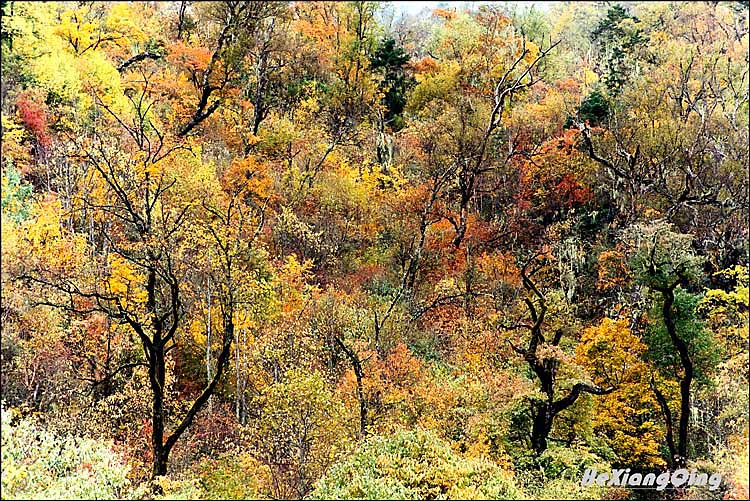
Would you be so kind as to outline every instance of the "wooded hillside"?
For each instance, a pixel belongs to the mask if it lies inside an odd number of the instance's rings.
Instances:
[[[453,3],[412,15],[387,2],[2,2],[2,498],[546,499],[747,499],[748,457],[749,66],[748,2],[558,2],[540,9],[523,3]],[[723,476],[720,489],[693,486],[661,491],[580,484],[586,469],[657,473],[682,468]]]

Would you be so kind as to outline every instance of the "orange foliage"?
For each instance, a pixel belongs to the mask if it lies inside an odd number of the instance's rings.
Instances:
[[[175,64],[191,73],[195,74],[206,69],[209,64],[211,57],[211,52],[208,48],[199,46],[191,46],[181,42],[176,42],[169,47],[167,59],[170,63]]]
[[[451,9],[436,8],[432,12],[435,17],[438,17],[449,21],[455,19],[456,15],[456,11],[455,8]]]
[[[263,202],[271,196],[272,184],[272,178],[269,176],[267,166],[258,162],[256,158],[252,157],[235,159],[224,173],[221,180],[224,191],[228,193],[242,193],[245,198],[249,201]]]
[[[436,60],[430,56],[425,56],[424,58],[410,61],[407,65],[414,73],[421,74],[426,74],[430,75],[435,73],[439,70],[439,66]]]
[[[609,250],[601,253],[598,258],[598,276],[597,287],[601,290],[605,290],[625,285],[628,274],[625,261],[625,257],[622,252],[615,250]]]

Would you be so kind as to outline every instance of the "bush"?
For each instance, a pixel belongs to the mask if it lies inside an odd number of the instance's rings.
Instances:
[[[130,484],[127,475],[130,469],[118,454],[112,451],[110,445],[93,439],[71,436],[58,436],[40,428],[29,418],[19,418],[14,411],[2,409],[1,427],[2,431],[2,494],[4,499],[112,499],[124,497]]]
[[[269,468],[255,460],[246,451],[236,450],[224,454],[216,460],[204,460],[199,466],[200,483],[206,493],[206,499],[256,499],[266,497],[266,486],[271,483]]]
[[[454,452],[449,445],[431,432],[419,430],[400,432],[391,437],[373,436],[356,452],[330,469],[327,475],[317,483],[311,497],[316,499],[523,499],[523,493],[515,487],[512,474],[500,468],[497,464],[485,459],[466,459]]]

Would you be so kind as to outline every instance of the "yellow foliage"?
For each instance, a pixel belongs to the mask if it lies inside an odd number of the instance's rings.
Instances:
[[[579,364],[588,369],[595,384],[605,387],[615,386],[615,392],[595,399],[595,412],[593,418],[594,429],[604,433],[609,439],[610,446],[621,459],[631,464],[661,466],[663,462],[658,449],[663,442],[663,431],[661,425],[655,424],[655,420],[660,418],[661,414],[648,382],[649,374],[647,365],[640,359],[647,347],[629,330],[627,320],[605,319],[598,325],[585,329],[576,352],[576,358]]]
[[[113,294],[120,298],[121,302],[124,308],[130,303],[143,304],[147,301],[147,294],[143,286],[145,278],[142,274],[138,273],[131,262],[116,254],[109,254],[110,275],[108,281],[109,291]]]
[[[38,248],[43,247],[49,242],[62,238],[62,229],[60,221],[60,213],[62,209],[60,201],[56,199],[41,203],[36,209],[36,217],[34,223],[28,228],[27,237],[31,242],[33,246]]]

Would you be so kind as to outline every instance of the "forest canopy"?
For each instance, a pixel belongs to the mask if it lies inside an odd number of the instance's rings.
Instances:
[[[228,2],[2,2],[1,56],[2,196],[2,498],[255,499],[748,499],[749,294],[749,2],[443,2],[419,11],[388,2]],[[722,478],[719,488],[687,484],[662,491],[581,483],[587,471],[620,469],[639,476],[682,469]]]

